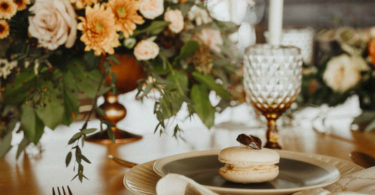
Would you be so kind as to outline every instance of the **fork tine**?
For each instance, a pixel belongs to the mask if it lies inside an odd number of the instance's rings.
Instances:
[[[63,194],[64,195],[66,195],[64,186],[60,187],[62,188]]]
[[[73,195],[69,186],[68,184],[67,186],[67,190],[68,188],[69,195]]]
[[[55,195],[56,195],[54,188],[53,186],[52,188],[52,194]]]
[[[57,188],[58,194],[61,195],[62,195],[60,192],[60,188],[58,186]]]

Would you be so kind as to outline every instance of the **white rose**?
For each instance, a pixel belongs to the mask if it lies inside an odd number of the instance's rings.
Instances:
[[[31,36],[37,38],[40,46],[53,50],[63,44],[68,48],[72,47],[76,39],[76,28],[77,24],[75,11],[68,0],[36,0],[35,4],[29,10],[35,15],[29,16],[29,22],[30,24],[28,29]]]
[[[230,21],[239,24],[242,22],[246,14],[248,6],[252,6],[255,2],[248,0],[208,0],[207,3],[207,7],[212,17],[213,17],[218,20],[223,21]]]
[[[198,34],[198,38],[205,44],[210,47],[213,51],[220,52],[220,47],[223,43],[223,41],[219,30],[217,30],[209,28],[205,28]]]
[[[147,40],[142,40],[135,46],[134,50],[134,54],[137,60],[147,60],[156,58],[159,53],[159,46],[155,43],[153,41]]]
[[[140,2],[139,9],[140,13],[146,18],[149,19],[153,19],[159,16],[163,13],[164,9],[164,1],[162,0],[141,0]]]
[[[333,58],[328,62],[327,67],[323,75],[323,78],[327,85],[332,89],[337,92],[344,92],[353,87],[359,82],[361,78],[360,71],[353,64],[354,60],[352,58],[345,54],[341,55]]]
[[[195,5],[192,7],[188,13],[188,19],[192,21],[195,21],[196,25],[200,25],[212,22],[212,20],[210,16],[208,14],[206,10],[199,7]]]
[[[164,20],[170,22],[169,27],[169,28],[172,32],[177,33],[181,32],[184,26],[184,19],[180,10],[168,10],[164,15]]]

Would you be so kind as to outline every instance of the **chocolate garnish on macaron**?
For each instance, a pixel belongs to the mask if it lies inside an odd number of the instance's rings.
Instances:
[[[252,148],[253,149],[259,150],[262,149],[262,143],[261,139],[257,137],[252,135],[240,134],[237,138],[236,140],[240,143],[244,145]]]

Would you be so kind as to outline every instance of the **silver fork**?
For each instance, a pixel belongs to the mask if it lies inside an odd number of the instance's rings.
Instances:
[[[54,187],[52,187],[52,194],[55,195],[73,195],[71,190],[69,186],[68,184],[66,190],[64,186],[61,186],[61,188],[57,186],[56,188],[56,192],[55,189]]]

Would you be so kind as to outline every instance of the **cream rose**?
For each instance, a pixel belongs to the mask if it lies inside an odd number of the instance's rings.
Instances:
[[[159,16],[163,13],[164,9],[164,1],[162,0],[141,0],[140,2],[139,9],[140,13],[146,18],[149,19],[153,19]]]
[[[184,26],[184,19],[182,15],[181,11],[176,9],[177,10],[168,10],[164,15],[164,20],[170,22],[169,27],[170,30],[175,33],[178,33],[182,31]]]
[[[159,46],[155,43],[153,41],[147,40],[142,40],[135,46],[134,50],[134,54],[137,60],[148,60],[156,58],[159,53]]]
[[[323,75],[323,78],[327,85],[332,89],[337,92],[344,92],[353,87],[360,81],[361,77],[360,72],[353,63],[355,63],[355,60],[344,53],[343,55],[338,56],[333,58],[328,62],[327,67]]]
[[[195,24],[199,26],[200,25],[212,22],[212,18],[211,18],[206,10],[195,5],[189,10],[188,15],[189,20],[194,21],[195,21]]]
[[[68,0],[36,0],[35,4],[29,10],[35,15],[29,16],[29,22],[30,24],[28,28],[30,35],[38,39],[39,46],[41,46],[53,50],[63,44],[68,48],[72,47],[76,39],[76,28],[77,24],[75,11]]]
[[[210,47],[213,51],[220,52],[220,47],[223,43],[223,41],[219,30],[217,30],[209,28],[205,28],[198,34],[198,38],[205,44]]]

